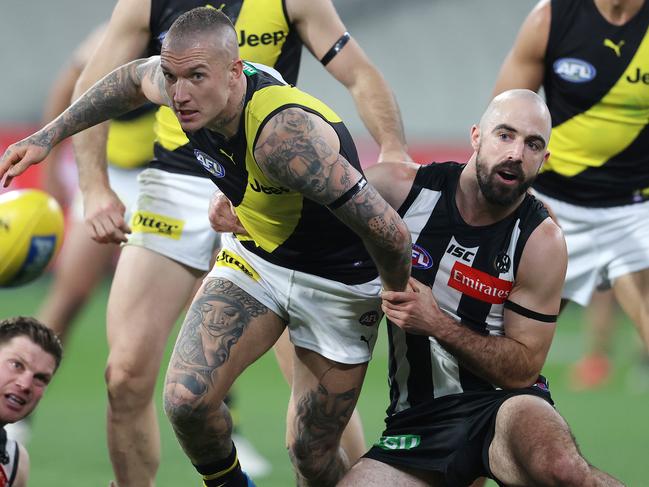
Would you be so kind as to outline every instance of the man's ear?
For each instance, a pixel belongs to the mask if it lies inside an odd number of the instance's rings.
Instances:
[[[480,127],[474,124],[471,128],[470,135],[471,145],[474,151],[477,151],[479,147],[480,143]]]

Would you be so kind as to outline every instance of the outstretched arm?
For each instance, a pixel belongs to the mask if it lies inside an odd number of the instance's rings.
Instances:
[[[117,69],[105,77],[54,120],[34,134],[10,146],[0,160],[0,179],[6,175],[5,186],[9,184],[12,178],[22,173],[31,165],[42,161],[54,146],[68,137],[104,121],[126,113],[144,104],[148,99],[157,104],[167,104],[168,97],[164,88],[164,78],[159,66],[159,56],[134,61]]]
[[[507,56],[500,70],[493,92],[493,97],[509,89],[524,88],[537,91],[542,85],[545,68],[544,62],[550,29],[551,11],[550,0],[541,0],[530,13],[522,24],[514,44]]]
[[[109,185],[107,170],[106,149],[109,121],[77,134],[73,139],[75,154],[79,176],[79,184],[84,200],[85,221],[90,230],[92,238],[99,242],[121,242],[126,240],[125,233],[131,232],[124,219],[125,207]],[[118,0],[104,34],[81,74],[74,90],[73,99],[78,98],[103,77],[118,67],[131,61],[146,56],[146,49],[150,38],[149,23],[151,9],[150,0]]]
[[[531,235],[523,252],[514,286],[508,300],[518,306],[537,313],[537,315],[504,309],[504,336],[482,335],[460,324],[439,308],[429,287],[411,278],[412,292],[383,292],[383,309],[388,319],[409,333],[433,336],[466,367],[477,375],[502,388],[517,388],[531,386],[538,376],[545,361],[556,327],[555,319],[559,309],[567,262],[567,251],[561,230],[548,217]]]
[[[360,117],[370,133],[380,147],[379,162],[388,161],[397,162],[412,161],[408,154],[401,115],[395,97],[383,76],[373,64],[353,36],[325,66],[328,71],[348,89],[353,98]],[[287,8],[290,19],[294,23],[303,42],[315,57],[321,60],[347,30],[338,15],[331,0],[286,0]]]
[[[364,177],[339,154],[339,141],[334,129],[319,117],[298,108],[288,108],[281,111],[268,121],[262,130],[257,142],[254,153],[258,164],[266,176],[278,183],[301,193],[306,197],[328,208],[352,230],[360,236],[378,268],[385,289],[401,290],[405,288],[410,271],[411,255],[411,244],[410,235],[403,221],[370,184],[358,189],[351,197],[333,209],[329,206],[355,187]]]

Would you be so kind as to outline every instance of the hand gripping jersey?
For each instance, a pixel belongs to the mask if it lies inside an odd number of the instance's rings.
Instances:
[[[340,221],[326,208],[306,198],[302,194],[271,182],[260,170],[254,158],[254,145],[265,123],[283,107],[298,107],[319,116],[334,129],[340,139],[340,153],[357,171],[363,172],[351,136],[338,116],[325,104],[296,88],[284,83],[262,70],[267,66],[244,64],[247,86],[241,123],[237,134],[227,141],[220,135],[205,128],[188,135],[194,150],[194,165],[202,168],[236,208],[237,215],[251,237],[237,236],[248,250],[277,265],[350,284],[369,282],[377,276],[377,272],[360,238]]]
[[[152,0],[150,25],[151,39],[149,47],[149,55],[159,55],[163,39],[171,25],[182,13],[197,7],[212,6],[219,9],[228,16],[233,23],[238,34],[240,54],[241,58],[273,67],[278,70],[286,81],[291,84],[296,84],[300,62],[302,43],[297,33],[289,22],[284,0],[248,0],[207,2],[203,0]],[[167,107],[161,107],[157,114],[156,134],[157,139],[154,149],[155,159],[150,167],[178,173],[205,177],[205,172],[196,166],[193,153],[173,111]]]
[[[614,26],[601,16],[592,0],[553,0],[551,4],[552,18],[546,57],[544,88],[553,123],[553,128],[549,148],[551,155],[534,185],[542,193],[573,204],[592,207],[603,207],[627,204],[647,199],[642,190],[649,186],[649,1],[645,1],[639,12],[623,26]]]
[[[412,276],[430,287],[440,308],[465,326],[484,334],[503,335],[503,310],[513,285],[524,246],[532,232],[548,215],[544,206],[531,195],[527,195],[521,205],[505,219],[487,226],[477,227],[465,224],[455,204],[456,188],[464,165],[451,162],[423,166],[419,169],[410,193],[399,211],[411,232],[413,241]],[[439,397],[468,391],[493,390],[497,388],[466,369],[432,337],[409,334],[389,322],[388,330],[390,354],[389,377],[391,402],[388,415]]]

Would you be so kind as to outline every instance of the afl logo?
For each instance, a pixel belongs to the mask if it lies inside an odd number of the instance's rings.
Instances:
[[[379,320],[379,313],[376,311],[369,311],[365,313],[359,318],[359,323],[364,326],[373,326],[377,324]]]
[[[206,170],[216,177],[219,178],[223,178],[225,175],[225,170],[223,166],[203,152],[194,148],[194,153],[196,158]]]
[[[561,58],[553,63],[553,69],[555,73],[565,81],[576,83],[584,83],[593,80],[596,76],[597,72],[595,67],[591,64],[582,60],[574,58]]]
[[[412,267],[418,269],[428,269],[432,267],[433,263],[432,259],[429,253],[424,249],[417,244],[413,244],[412,253]]]

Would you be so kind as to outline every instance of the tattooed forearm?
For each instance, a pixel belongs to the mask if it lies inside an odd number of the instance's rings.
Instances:
[[[46,138],[54,145],[67,137],[107,120],[123,114],[143,104],[146,100],[141,90],[141,82],[137,68],[147,60],[136,60],[111,72],[91,88],[58,117],[43,129]]]
[[[393,290],[404,290],[410,273],[411,261],[411,236],[403,221],[398,214],[378,193],[375,188],[368,184],[348,202],[335,211],[335,215],[356,232],[363,240],[368,251],[372,257],[382,278],[384,287]]]

